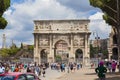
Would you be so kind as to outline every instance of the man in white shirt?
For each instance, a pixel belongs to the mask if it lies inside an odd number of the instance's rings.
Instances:
[[[4,68],[1,64],[0,66],[0,74],[5,72],[5,66]]]

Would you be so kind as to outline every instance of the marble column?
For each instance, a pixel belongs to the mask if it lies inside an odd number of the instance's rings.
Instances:
[[[86,66],[88,62],[87,63],[88,55],[88,38],[86,33],[85,35],[85,49],[84,53],[85,51],[84,58],[84,65]]]
[[[34,38],[36,39],[34,39],[35,41],[35,46],[34,51],[35,49],[34,54],[34,63],[35,61],[38,65],[40,62],[40,56],[39,58],[40,54],[38,50],[38,43],[39,45],[38,41],[39,39],[37,38],[39,38],[37,33]]]
[[[70,51],[71,49],[69,56],[69,60],[70,62],[74,62],[75,60],[75,55],[73,49],[73,34],[71,34],[71,40],[70,38],[71,42],[71,46]]]
[[[52,47],[52,35],[50,33],[50,47],[49,45],[50,49],[50,53],[48,57],[48,62],[51,62],[49,63],[53,62],[54,56],[54,49]]]

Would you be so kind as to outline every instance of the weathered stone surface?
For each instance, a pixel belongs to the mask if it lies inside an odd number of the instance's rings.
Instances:
[[[34,23],[34,42],[35,46],[34,51],[34,61],[38,63],[45,62],[50,62],[50,63],[55,61],[55,56],[58,55],[62,57],[62,60],[69,60],[67,61],[72,62],[76,61],[76,59],[75,54],[78,49],[82,50],[82,62],[83,64],[87,64],[89,61],[88,62],[89,56],[89,36],[91,32],[89,30],[89,20],[35,20]],[[45,54],[43,55],[41,57],[41,54]],[[41,60],[43,59],[43,56],[45,60]]]

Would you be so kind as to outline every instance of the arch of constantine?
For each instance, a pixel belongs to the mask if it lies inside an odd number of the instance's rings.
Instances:
[[[89,20],[35,20],[34,23],[34,56],[34,62],[40,63],[45,62],[54,62],[58,61],[69,62],[73,62],[77,61],[78,62],[82,62],[82,63],[87,65],[87,64],[89,61],[89,42],[89,37],[91,33],[89,30]]]

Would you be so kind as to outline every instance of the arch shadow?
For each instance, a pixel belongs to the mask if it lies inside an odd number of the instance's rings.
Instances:
[[[120,80],[120,73],[118,72],[114,73],[106,73],[106,80]],[[96,79],[93,80],[99,80],[99,78],[97,78],[98,77],[96,73],[95,72],[93,73],[87,73],[84,75],[96,75],[96,78]]]

